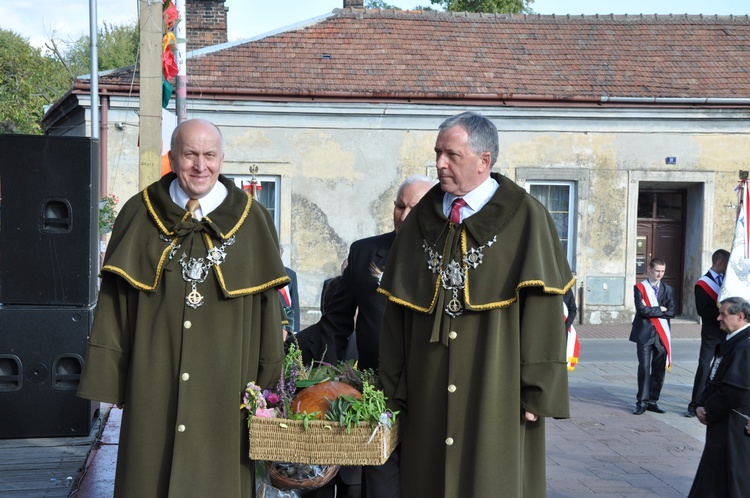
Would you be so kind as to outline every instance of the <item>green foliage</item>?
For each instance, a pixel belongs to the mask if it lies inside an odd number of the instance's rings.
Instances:
[[[508,13],[531,13],[530,5],[534,0],[429,0],[434,5],[438,5],[442,7],[447,11],[464,12]]]
[[[448,11],[463,12],[511,13],[532,13],[530,5],[534,0],[430,0],[431,4]],[[366,0],[363,7],[370,9],[388,9],[403,10],[398,7],[388,3],[383,0]],[[409,10],[437,10],[427,6],[417,5]]]
[[[340,396],[332,401],[325,415],[325,420],[340,422],[343,425],[346,419],[348,410],[351,406],[351,400],[354,398],[347,396]]]
[[[297,343],[293,342],[289,347],[284,359],[283,370],[283,374],[285,378],[293,377],[297,380],[308,379],[309,374],[303,362],[302,352]]]
[[[109,194],[109,195],[99,200],[99,219],[98,223],[99,233],[102,236],[112,231],[117,214],[116,206],[120,200],[115,194]]]
[[[70,81],[59,61],[42,54],[40,50],[31,46],[26,39],[11,31],[0,29],[0,129],[0,133],[5,132],[28,134],[42,134],[41,121],[44,111],[42,106],[51,104],[66,92],[70,85]]]
[[[90,73],[90,49],[88,36],[81,37],[61,52],[53,39],[47,47],[55,55],[46,55],[39,49],[31,46],[26,39],[11,31],[0,29],[0,133],[42,134],[41,123],[44,111],[43,106],[53,104],[69,89],[74,77]],[[98,33],[99,71],[135,65],[139,43],[137,26],[134,20],[132,24],[119,26],[105,23]]]
[[[364,5],[365,8],[370,9],[390,9],[401,10],[400,8],[394,5],[389,4],[382,0],[367,0]]]
[[[294,413],[290,414],[289,418],[293,420],[302,420],[303,424],[303,428],[305,431],[309,429],[309,424],[311,420],[317,420],[320,413],[316,411],[308,414],[307,412],[299,413]]]
[[[347,427],[347,433],[351,433],[351,428],[361,422],[367,422],[372,428],[382,422],[382,416],[387,413],[386,406],[386,399],[382,390],[378,390],[367,381],[363,385],[362,397],[359,399],[344,395],[340,396],[334,400],[325,415],[325,419],[332,421],[339,422],[342,427]]]
[[[98,30],[97,39],[98,71],[127,67],[135,65],[139,47],[139,37],[137,25],[134,20],[131,24],[116,25],[104,22],[103,27]],[[62,54],[62,58],[72,75],[77,76],[90,74],[90,36],[84,36],[73,42]]]

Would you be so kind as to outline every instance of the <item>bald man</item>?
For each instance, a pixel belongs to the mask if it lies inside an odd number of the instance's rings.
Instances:
[[[240,396],[249,380],[267,389],[277,382],[283,363],[282,320],[278,289],[289,282],[280,258],[274,223],[265,208],[221,174],[224,156],[222,132],[209,121],[188,120],[174,130],[169,156],[171,172],[126,202],[118,215],[102,268],[102,283],[78,396],[123,406],[114,497],[214,496],[244,498],[252,495],[254,487],[253,463],[248,458],[248,430],[244,414],[239,410]]]

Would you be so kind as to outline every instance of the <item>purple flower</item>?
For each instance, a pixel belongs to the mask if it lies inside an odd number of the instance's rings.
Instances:
[[[280,400],[280,398],[278,394],[271,392],[270,392],[266,395],[266,399],[269,404],[272,405],[278,404]]]

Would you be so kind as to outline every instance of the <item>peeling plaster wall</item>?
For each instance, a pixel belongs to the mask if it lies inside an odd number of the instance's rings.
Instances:
[[[403,179],[415,173],[427,174],[423,158],[415,162],[416,152],[424,148],[428,138],[405,130],[363,130],[335,128],[288,128],[274,127],[262,130],[248,130],[241,126],[224,126],[226,162],[237,166],[224,170],[247,174],[248,164],[258,165],[262,175],[282,175],[281,191],[292,193],[286,206],[282,198],[280,241],[285,248],[285,263],[298,272],[301,305],[306,308],[317,307],[323,280],[339,274],[342,260],[346,258],[349,246],[354,240],[393,230],[392,211],[397,189]]]
[[[684,315],[693,316],[692,285],[710,264],[711,252],[720,247],[730,248],[734,225],[733,210],[725,207],[737,201],[733,191],[739,169],[750,169],[750,128],[746,112],[733,110],[679,109],[473,108],[491,118],[500,130],[500,156],[494,169],[523,186],[529,180],[564,180],[576,183],[575,273],[584,298],[582,313],[585,323],[626,323],[632,320],[637,196],[640,184],[678,186],[687,190],[688,213],[683,285]],[[192,102],[187,116],[207,118],[221,127],[225,138],[225,173],[246,174],[251,163],[259,166],[260,174],[280,177],[280,242],[285,247],[284,262],[298,272],[302,308],[317,309],[323,279],[336,275],[352,241],[392,230],[392,206],[399,182],[413,174],[435,174],[433,150],[437,127],[445,118],[466,109],[448,106],[233,102]],[[109,116],[109,185],[122,200],[137,192],[137,100],[111,98]],[[615,282],[623,296],[620,302],[605,306],[587,303],[591,281]],[[123,131],[112,128],[115,120],[128,124]],[[677,165],[665,165],[666,156],[677,156]],[[305,324],[318,319],[313,313],[302,320]]]

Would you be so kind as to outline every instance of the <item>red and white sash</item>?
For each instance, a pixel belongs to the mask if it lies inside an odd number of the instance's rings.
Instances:
[[[696,285],[700,286],[713,300],[718,302],[718,300],[721,289],[715,281],[704,275],[697,281]]]
[[[567,356],[567,367],[568,371],[574,371],[579,359],[580,345],[578,335],[572,323],[570,327],[567,331],[566,356]],[[568,308],[564,301],[563,303],[563,320],[566,321],[568,316]]]
[[[292,306],[291,305],[291,301],[288,289],[288,285],[279,289],[280,293],[282,297],[282,304],[288,307]]]
[[[670,372],[672,364],[671,339],[671,332],[669,322],[663,318],[651,317],[649,319],[656,330],[660,338],[666,349],[667,357],[666,369]],[[636,284],[640,290],[647,307],[660,307],[652,286],[647,279]]]

